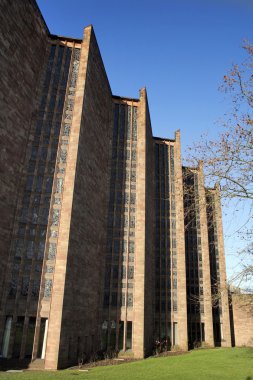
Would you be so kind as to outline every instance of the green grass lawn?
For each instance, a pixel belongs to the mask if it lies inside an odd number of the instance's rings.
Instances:
[[[35,380],[60,379],[77,379],[100,380],[124,380],[132,379],[141,380],[152,379],[195,380],[201,379],[210,380],[216,379],[227,380],[253,380],[253,349],[249,348],[231,348],[229,349],[221,348],[215,349],[195,350],[186,355],[156,358],[152,358],[130,363],[112,366],[92,368],[88,373],[71,370],[67,370],[54,372],[43,372],[29,371],[22,373],[12,373],[0,372],[0,380],[5,379]]]

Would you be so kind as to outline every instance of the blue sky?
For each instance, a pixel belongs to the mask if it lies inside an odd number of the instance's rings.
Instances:
[[[206,130],[213,130],[215,121],[221,117],[226,109],[222,94],[218,93],[218,86],[232,62],[237,62],[241,60],[243,53],[241,45],[244,38],[253,39],[252,21],[253,17],[253,2],[244,0],[200,0],[130,0],[123,2],[116,0],[37,0],[51,33],[81,38],[85,26],[93,24],[113,93],[118,95],[138,97],[138,91],[142,86],[147,86],[153,131],[154,135],[172,137],[176,129],[181,129],[184,147]]]
[[[138,97],[138,91],[143,85],[147,87],[153,132],[155,136],[173,137],[176,129],[181,129],[183,156],[187,155],[187,147],[199,138],[201,134],[208,132],[213,138],[219,130],[217,121],[229,110],[229,104],[218,90],[224,74],[228,71],[233,62],[240,62],[245,55],[241,46],[244,38],[253,41],[253,0],[130,0],[123,2],[116,0],[37,0],[39,6],[51,33],[55,34],[82,38],[83,28],[89,24],[93,24],[112,90],[115,95]],[[231,234],[231,226],[225,215],[224,222],[224,231]],[[234,242],[226,238],[227,253],[234,249]]]

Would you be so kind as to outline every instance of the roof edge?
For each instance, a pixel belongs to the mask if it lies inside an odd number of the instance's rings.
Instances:
[[[176,142],[176,140],[174,139],[172,139],[160,137],[153,136],[154,141],[155,140],[164,141],[172,142]]]
[[[115,99],[124,100],[128,100],[136,102],[137,102],[141,101],[137,98],[126,97],[124,96],[113,95],[111,96]]]
[[[59,39],[63,39],[71,42],[75,42],[82,43],[83,41],[83,39],[75,38],[76,37],[62,36],[60,35],[50,34],[49,37],[54,40]]]

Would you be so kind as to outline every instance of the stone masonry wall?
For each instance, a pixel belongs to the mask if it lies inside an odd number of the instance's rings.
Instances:
[[[155,178],[154,171],[154,148],[148,103],[146,99],[146,163],[146,208],[145,206],[146,216],[145,221],[146,225],[145,229],[146,229],[145,235],[146,239],[145,250],[146,257],[145,258],[145,303],[144,307],[145,311],[144,328],[144,355],[146,356],[152,354],[153,345],[154,327],[154,303],[155,281],[155,265],[154,252],[155,254],[154,245],[154,222],[155,204],[154,200],[155,198],[154,191],[155,187],[154,178]]]
[[[201,314],[201,322],[204,323],[205,342],[211,346],[215,345],[214,344],[213,329],[212,306],[211,282],[210,273],[209,248],[208,239],[208,231],[206,209],[206,200],[204,182],[203,166],[201,161],[199,166],[198,175],[198,190],[199,212],[200,223],[201,243],[201,247],[202,259],[204,264],[202,268],[203,272],[203,294],[204,314]]]
[[[138,117],[137,122],[138,128],[137,149],[138,153],[137,172],[136,201],[136,216],[135,239],[138,244],[136,244],[135,255],[135,281],[134,304],[133,337],[133,350],[135,358],[144,358],[144,321],[145,315],[144,311],[145,293],[145,256],[146,242],[145,235],[146,199],[146,100],[146,90],[141,88],[140,95],[140,104],[138,108]]]
[[[233,320],[234,324],[234,328],[235,346],[246,346],[253,347],[253,295],[233,295],[232,298]]]
[[[109,177],[110,135],[112,128],[112,95],[103,64],[92,27],[87,27],[84,34],[81,55],[72,128],[70,139],[61,217],[58,248],[52,297],[45,368],[60,368],[77,362],[83,351],[87,354],[99,350],[101,301],[101,279],[105,278],[102,270],[105,253],[106,213],[106,204],[109,187]]]
[[[37,105],[36,100],[37,86],[46,51],[48,30],[36,5],[33,0],[0,0],[0,72],[0,86],[1,90],[0,99],[0,212],[1,216],[0,223],[0,249],[1,255],[0,278],[0,300],[2,294],[3,284],[10,244],[15,212],[22,174],[31,121],[35,114]]]
[[[217,184],[214,191],[214,208],[215,206],[214,218],[216,219],[217,231],[217,237],[219,257],[220,277],[220,285],[221,289],[226,289],[223,291],[221,291],[221,298],[222,314],[221,318],[222,328],[222,332],[223,338],[221,343],[223,347],[231,347],[231,335],[230,326],[229,311],[228,294],[226,290],[227,289],[226,272],[226,268],[224,246],[224,238],[222,220],[221,204],[220,199],[220,194],[219,185]]]
[[[185,251],[184,222],[183,195],[183,182],[182,173],[181,152],[180,135],[180,131],[176,131],[175,136],[175,143],[174,147],[175,151],[175,192],[176,214],[176,234],[177,256],[177,296],[178,308],[177,312],[173,312],[172,317],[172,323],[176,322],[178,327],[178,344],[182,349],[187,350],[188,348],[187,325],[187,310],[186,287],[186,274]]]

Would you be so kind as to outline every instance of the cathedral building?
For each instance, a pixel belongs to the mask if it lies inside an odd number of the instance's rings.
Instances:
[[[3,358],[42,360],[44,369],[55,369],[70,366],[84,356],[100,350],[115,350],[122,356],[143,358],[151,354],[157,341],[166,343],[168,349],[176,347],[186,350],[204,343],[210,346],[231,346],[230,316],[227,291],[221,291],[221,296],[213,301],[218,289],[226,289],[226,277],[219,186],[206,190],[201,162],[197,168],[185,168],[181,164],[180,132],[176,131],[173,139],[155,137],[152,132],[146,88],[142,88],[138,98],[116,96],[112,93],[92,26],[85,27],[82,39],[57,36],[50,33],[34,0],[12,1],[3,0],[0,5],[1,51],[1,128],[0,225],[0,353]]]

